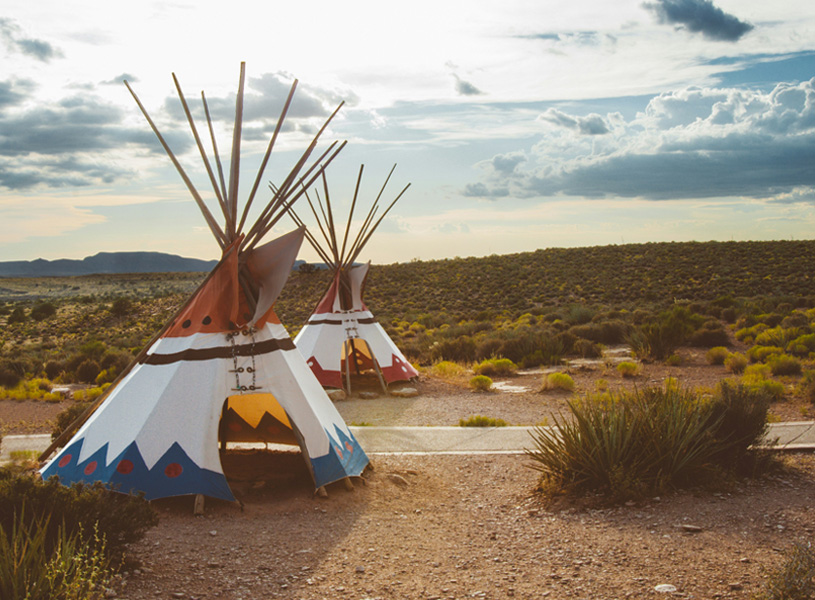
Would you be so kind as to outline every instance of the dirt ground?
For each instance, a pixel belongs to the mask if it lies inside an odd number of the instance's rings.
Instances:
[[[786,469],[765,479],[733,483],[719,492],[690,491],[619,507],[547,506],[535,491],[537,476],[523,455],[372,455],[372,466],[350,491],[341,484],[330,485],[328,499],[315,496],[306,468],[297,452],[258,457],[235,454],[224,467],[242,505],[208,500],[204,516],[193,516],[191,497],[154,501],[161,523],[130,549],[130,561],[107,595],[111,598],[142,600],[150,598],[287,599],[340,599],[589,598],[751,598],[761,587],[766,569],[778,565],[793,542],[812,540],[815,529],[815,455],[785,454]],[[423,376],[416,385],[421,395],[413,398],[352,398],[335,402],[347,423],[359,425],[454,425],[471,414],[500,418],[515,426],[540,423],[564,412],[569,392],[539,391],[542,373],[529,373],[507,380],[503,391],[475,393],[461,385]],[[684,364],[676,368],[647,364],[636,378],[622,379],[611,364],[597,363],[570,367],[577,393],[594,392],[602,379],[609,388],[660,385],[671,375],[687,386],[711,388],[727,374],[722,367],[706,366],[702,350],[683,350]],[[0,402],[0,417],[7,432],[49,431],[48,421],[62,408],[59,404]],[[809,406],[794,399],[772,406],[773,415],[788,421],[810,419]]]

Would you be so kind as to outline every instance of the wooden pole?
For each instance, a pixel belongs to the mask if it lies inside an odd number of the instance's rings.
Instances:
[[[349,211],[348,220],[346,226],[342,249],[339,256],[344,258],[345,254],[346,245],[356,203],[363,173],[364,165],[361,163],[351,207]]]
[[[217,223],[195,188],[191,181],[162,136],[139,99],[127,81],[123,81],[130,92],[168,155],[199,207],[207,223],[223,251],[227,245],[227,238]]]
[[[229,216],[225,210],[225,201],[221,194],[208,158],[195,125],[194,120],[176,75],[173,73],[172,75],[182,107],[184,111],[191,129],[194,138],[217,199],[226,219],[227,225],[229,222]]]
[[[287,113],[291,104],[298,81],[296,79],[292,85],[288,96],[281,113],[259,169],[254,183],[242,213],[241,219],[237,229],[239,235],[242,230],[244,225],[250,208],[269,159]]]
[[[241,136],[242,132],[243,106],[245,79],[245,62],[241,62],[239,84],[236,100],[235,119],[233,133],[231,163],[229,181],[229,190],[227,198],[227,204],[229,208],[230,219],[229,220],[229,241],[236,239],[237,207],[237,197],[239,185],[240,153]]]
[[[228,219],[228,212],[226,205],[227,190],[221,161],[210,113],[204,92],[202,91],[201,95],[209,130],[215,158],[218,171],[221,190],[222,207],[225,219]]]

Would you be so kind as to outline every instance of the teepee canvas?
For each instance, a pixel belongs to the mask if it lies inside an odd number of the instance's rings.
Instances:
[[[378,226],[409,186],[405,186],[377,220],[378,203],[394,169],[389,174],[353,240],[349,241],[363,170],[361,165],[345,231],[338,231],[333,214],[326,177],[322,175],[325,202],[317,195],[317,209],[307,194],[307,200],[323,240],[307,230],[306,238],[332,271],[331,284],[307,322],[295,338],[295,344],[322,385],[328,387],[344,388],[351,392],[351,374],[371,370],[376,373],[384,390],[392,382],[411,379],[419,375],[375,318],[362,299],[370,264],[355,264],[356,259]],[[304,223],[293,210],[290,214],[301,227]]]
[[[236,202],[244,73],[241,66],[229,186],[225,184],[219,162],[220,186],[211,168],[177,80],[176,87],[226,221],[223,229],[215,220],[134,93],[136,101],[201,208],[222,249],[222,259],[190,299],[139,356],[42,471],[43,479],[57,474],[63,483],[100,481],[122,492],[142,491],[148,499],[197,493],[229,500],[234,499],[221,466],[218,441],[260,441],[299,444],[317,487],[351,476],[359,476],[369,461],[271,308],[291,270],[305,232],[303,227],[265,244],[258,243],[342,148],[333,146],[306,168],[320,135],[330,121],[330,117],[248,232],[243,231],[246,215],[297,85],[292,87],[249,198],[240,217]]]

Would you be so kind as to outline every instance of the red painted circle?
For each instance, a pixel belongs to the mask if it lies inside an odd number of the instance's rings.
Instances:
[[[170,478],[174,478],[180,476],[184,468],[180,464],[176,463],[171,463],[167,465],[164,471],[165,475]]]
[[[270,433],[274,435],[279,434],[280,432],[280,428],[274,425],[272,425],[267,428]]]
[[[72,454],[65,454],[61,459],[58,464],[59,467],[62,468],[68,465],[70,462],[72,458]]]
[[[134,464],[130,460],[124,459],[118,463],[116,471],[122,474],[128,474],[132,472],[134,468]]]
[[[237,432],[242,430],[243,428],[241,424],[239,423],[233,422],[228,425],[228,428],[232,431],[233,431]]]
[[[87,464],[84,470],[84,474],[86,475],[90,475],[91,474],[96,470],[97,466],[97,461],[91,461],[91,462]]]

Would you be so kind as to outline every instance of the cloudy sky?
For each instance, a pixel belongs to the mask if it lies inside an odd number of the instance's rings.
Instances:
[[[284,132],[262,181],[278,182],[331,111],[346,102],[323,139],[349,142],[327,173],[337,211],[347,210],[360,164],[365,164],[362,202],[371,202],[393,164],[398,165],[382,199],[392,198],[408,183],[412,184],[361,257],[378,263],[525,251],[546,247],[586,246],[650,241],[812,239],[815,231],[815,4],[794,0],[622,0],[545,0],[292,3],[188,0],[129,3],[43,0],[3,6],[0,18],[0,260],[80,258],[102,251],[150,250],[215,259],[219,250],[185,187],[122,81],[128,80],[206,198],[212,198],[171,78],[174,72],[197,115],[203,90],[217,126],[221,158],[228,162],[240,61],[246,61],[247,77],[241,192],[245,199],[293,78],[300,80]]]

